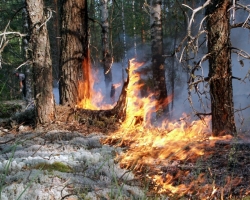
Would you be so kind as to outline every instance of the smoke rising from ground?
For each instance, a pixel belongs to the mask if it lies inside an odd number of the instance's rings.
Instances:
[[[244,79],[249,72],[250,61],[246,59],[239,57],[235,54],[232,54],[232,66],[233,76],[241,79],[242,80],[233,79],[233,89],[235,110],[245,109],[240,112],[235,112],[235,118],[238,129],[249,129],[250,115],[250,108],[246,108],[250,103],[249,78]],[[183,113],[186,113],[195,116],[188,100],[188,75],[176,58],[174,62],[175,66],[175,81],[173,110],[171,110],[171,119],[177,119],[181,118]],[[127,51],[127,55],[121,63],[112,63],[112,68],[113,84],[117,84],[121,83],[120,87],[116,88],[115,97],[115,101],[118,100],[122,87],[123,79],[128,78],[125,70],[128,66],[128,60],[134,58],[139,62],[143,62],[144,63],[143,67],[151,68],[151,48],[150,43],[142,45],[137,45],[136,56],[134,47]],[[236,28],[231,30],[231,40],[232,46],[243,50],[250,53],[250,35],[249,30],[242,28]],[[96,77],[94,86],[94,90],[101,93],[104,97],[102,104],[112,104],[112,101],[110,97],[110,91],[111,87],[107,89],[105,87],[103,71],[102,66],[100,65],[97,67],[92,67],[94,76]],[[192,93],[192,102],[195,109],[200,110],[200,112],[210,112],[210,106],[209,87],[201,88],[205,85],[200,84],[200,89],[207,91],[207,96],[201,95],[204,102],[204,107],[202,107],[199,99],[196,94]],[[172,58],[166,58],[165,62],[167,86],[168,92],[169,95],[173,93],[170,82]],[[248,16],[247,12],[241,11],[240,14],[236,14],[235,23],[244,21]],[[208,60],[207,62],[202,63],[202,69],[196,73],[208,77]],[[199,53],[195,60],[196,62],[207,52],[206,45],[203,45],[203,49]],[[171,40],[165,40],[164,43],[171,44]],[[55,90],[56,101],[58,102],[58,94]],[[144,76],[153,76],[149,73]],[[204,40],[205,37],[202,36],[201,40]]]

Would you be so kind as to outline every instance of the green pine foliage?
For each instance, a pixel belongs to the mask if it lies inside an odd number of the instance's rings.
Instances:
[[[1,62],[0,77],[0,100],[20,99],[19,91],[18,80],[16,80],[12,73],[14,69],[24,62],[24,59],[22,47],[22,39],[15,34],[9,34],[4,36],[0,36],[0,42],[8,41],[8,43],[3,49],[1,53],[1,58],[2,58]],[[0,34],[7,32],[18,32],[23,33],[22,9],[24,6],[24,2],[21,0],[7,0],[5,1],[0,1],[0,8],[1,12],[0,21]]]
[[[133,50],[135,41],[138,49],[144,49],[145,45],[149,50],[151,45],[150,22],[150,1],[140,0],[118,0],[114,1],[110,1],[108,6],[109,10],[110,38],[110,49],[115,62],[119,62],[123,61],[125,53],[122,14],[122,2],[124,9],[124,17],[126,41],[126,51]],[[5,37],[10,41],[2,53],[2,68],[0,71],[0,100],[20,99],[18,87],[18,81],[12,76],[12,71],[26,60],[24,56],[23,45],[23,40],[15,35],[9,35]],[[184,12],[190,12],[187,8],[179,6],[184,2],[182,1],[163,0],[162,3],[163,14],[162,18],[164,45],[164,53],[171,54],[174,50],[173,40],[180,41],[185,33],[186,27],[186,20]],[[53,12],[52,18],[47,22],[51,46],[51,54],[53,70],[53,76],[56,81],[59,77],[60,51],[60,33],[61,1],[44,1],[46,8],[45,13],[49,7]],[[91,61],[94,66],[98,66],[102,59],[100,6],[98,1],[92,0],[88,0],[88,11],[89,19],[88,23],[89,29],[90,43]],[[22,9],[24,8],[25,4],[23,0],[8,0],[4,1],[0,1],[0,9],[1,13],[0,20],[0,33],[3,33],[5,27],[10,23],[6,31],[16,31],[24,34]],[[150,60],[150,52],[144,51],[142,57]],[[23,66],[20,71],[24,71]],[[0,35],[0,40],[3,38]],[[169,72],[166,74],[173,74]]]

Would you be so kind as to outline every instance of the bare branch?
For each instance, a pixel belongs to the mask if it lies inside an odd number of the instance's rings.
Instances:
[[[244,28],[246,26],[244,25],[248,22],[246,21],[249,21],[250,15],[250,14],[249,14],[243,25]]]
[[[231,29],[234,28],[239,28],[240,27],[250,29],[250,24],[247,23],[247,24],[244,22],[240,23],[238,23],[231,25]]]
[[[247,106],[243,108],[237,109],[236,108],[234,112],[237,113],[235,112],[239,112],[247,109],[250,108],[250,105]]]
[[[250,54],[243,50],[235,47],[231,47],[232,51],[232,53],[235,53],[244,58],[249,59],[250,59]],[[235,50],[237,51],[234,51]]]
[[[3,32],[4,33],[0,33],[0,36],[3,36],[1,41],[0,48],[2,46],[3,40],[6,40],[5,36],[8,35],[16,35],[22,37],[26,36],[28,34],[23,34],[19,32],[7,32],[7,28],[9,27],[10,21],[9,21],[6,26]]]
[[[31,62],[32,61],[28,60],[27,61],[23,63],[16,68],[14,69],[17,70],[23,66],[27,64],[31,64]]]
[[[239,8],[246,10],[246,11],[250,12],[250,10],[249,6],[244,5],[238,2],[235,3],[238,7]]]
[[[188,8],[193,11],[193,9],[189,6],[185,4],[182,4],[183,6]]]
[[[0,33],[0,36],[12,35],[16,35],[20,37],[23,37],[27,35],[28,34],[23,34],[19,32],[2,32],[4,33]]]
[[[209,58],[210,54],[206,54],[201,58],[197,59],[199,55],[200,47],[204,46],[207,39],[201,40],[202,35],[205,34],[207,38],[207,31],[204,24],[208,16],[204,16],[204,18],[200,20],[198,26],[198,30],[193,35],[192,31],[197,13],[209,5],[213,1],[209,0],[206,0],[205,3],[197,8],[192,8],[185,4],[181,5],[189,9],[191,13],[188,20],[187,27],[187,34],[179,44],[175,51],[176,57],[178,51],[178,58],[179,62],[187,61],[186,62],[189,75],[188,86],[188,100],[191,108],[196,116],[201,117],[205,115],[211,115],[207,111],[208,107],[210,109],[209,105],[207,103],[207,99],[213,98],[212,96],[208,96],[209,92],[209,86],[211,79],[223,78],[225,77],[207,77],[203,73],[203,69],[202,64]],[[232,5],[228,12],[232,10],[232,15],[231,21],[232,20],[231,28],[235,28],[240,27],[250,29],[250,5],[244,5],[240,4],[237,0],[232,0]],[[235,47],[231,47],[231,53],[235,53],[239,56],[238,60],[243,68],[244,65],[243,59],[250,59],[250,54],[243,50],[239,49]],[[237,9],[244,9],[249,13],[246,19],[241,23],[234,24],[234,21]],[[192,101],[192,96],[194,92],[198,96],[198,100],[200,104],[200,108],[198,110]],[[245,81],[238,77],[233,76],[229,78],[240,80],[238,81]],[[190,65],[190,59],[196,59],[200,61],[194,62]],[[245,79],[250,77],[250,70],[245,78]],[[201,109],[203,111],[197,111]]]
[[[204,55],[193,68],[191,71],[190,76],[189,86],[196,85],[201,82],[202,82],[206,81],[204,77],[202,77],[202,80],[199,80],[196,82],[194,82],[195,73],[194,75],[195,70],[198,70],[199,68],[203,69],[202,68],[201,64],[208,59],[211,54],[209,53],[205,55]]]
[[[232,79],[241,80],[241,78],[233,76],[232,75]]]
[[[5,43],[1,45],[3,46],[0,46],[0,55],[2,53],[4,49],[7,45],[9,42],[9,40],[8,40],[4,42]]]
[[[7,32],[8,26],[9,28],[10,20],[5,27],[2,33],[0,33],[0,39],[1,37],[0,46],[0,70],[2,67],[2,58],[1,54],[6,46],[8,45],[9,41],[6,36],[9,35],[13,35],[17,36],[22,37],[26,36],[26,34],[23,34],[19,32]]]
[[[39,29],[43,26],[49,21],[52,16],[52,10],[49,8],[47,8],[48,11],[45,22],[41,24],[39,28],[37,29]]]
[[[6,38],[4,34],[1,40],[0,47],[2,47],[4,41],[6,41]],[[6,26],[4,30],[5,33],[10,23],[10,21],[9,21]],[[0,36],[1,36],[1,35],[0,34]]]
[[[250,10],[249,5],[244,5],[240,3],[237,1],[233,0],[233,5],[229,10],[229,11],[233,9],[233,25],[232,23],[231,28],[234,28],[241,27],[250,29],[250,23],[249,25],[250,15]],[[235,16],[235,10],[238,9],[242,9],[247,11],[248,13],[249,11],[249,14],[245,21],[245,22],[234,24]]]
[[[182,51],[179,61],[180,63],[182,60],[182,58],[184,53],[186,49],[186,46],[185,46]]]
[[[191,9],[192,9],[192,15],[190,21],[189,19],[188,29],[187,27],[188,35],[191,35],[191,30],[192,24],[194,20],[194,17],[196,13],[203,9],[211,3],[211,0],[207,0],[203,5],[193,10],[193,9],[188,6],[184,4],[182,4],[182,5],[187,7]]]

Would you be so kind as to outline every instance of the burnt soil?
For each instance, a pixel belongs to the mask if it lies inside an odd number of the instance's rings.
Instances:
[[[158,173],[164,178],[167,174],[172,176],[172,186],[185,185],[188,190],[184,190],[183,193],[172,193],[172,191],[167,191],[160,195],[168,196],[168,199],[246,199],[250,198],[250,169],[250,138],[247,137],[247,134],[239,134],[242,136],[228,140],[218,140],[212,147],[206,140],[204,143],[205,154],[202,156],[190,159],[187,158],[185,161],[178,161],[173,158],[172,163],[179,163],[166,166],[160,166],[157,172],[152,171],[148,173],[152,174]],[[55,130],[55,129],[75,131],[87,135],[96,132],[101,132],[106,135],[109,135],[118,129],[120,124],[116,121],[112,119],[107,119],[100,121],[89,116],[81,116],[81,118],[85,118],[85,120],[81,120],[81,123],[78,122],[78,116],[74,116],[74,109],[66,106],[57,106],[56,120],[52,123],[35,128],[44,131]],[[21,134],[26,131],[30,131],[34,129],[33,121],[29,122],[25,120],[25,129],[20,129],[20,125],[24,125],[24,122],[14,123],[12,119],[12,124],[8,123],[1,123],[0,130],[12,134]],[[144,169],[148,167],[143,165],[143,169],[139,171],[131,169],[137,177],[137,179],[149,185],[148,199],[151,199],[157,195],[156,192],[161,190],[160,188],[156,189],[150,180],[148,180]]]

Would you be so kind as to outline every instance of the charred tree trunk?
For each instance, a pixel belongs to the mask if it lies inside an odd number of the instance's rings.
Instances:
[[[153,75],[154,87],[155,97],[157,101],[156,106],[157,113],[160,114],[163,112],[168,114],[168,102],[166,102],[167,96],[167,91],[165,74],[164,61],[165,60],[162,55],[163,55],[163,44],[162,33],[161,4],[161,0],[151,0],[151,36],[152,44],[151,48],[152,54],[152,61]]]
[[[134,61],[130,60],[129,65],[126,71],[128,74],[127,79],[124,83],[122,90],[116,105],[115,107],[109,110],[88,110],[86,109],[78,108],[72,112],[72,114],[74,113],[80,123],[85,123],[87,119],[94,120],[102,121],[106,121],[106,119],[110,119],[112,118],[114,122],[118,122],[125,121],[127,116],[126,117],[127,109],[127,104],[128,102],[127,95],[129,88],[128,89],[130,79],[132,74],[132,71],[130,71],[130,65]],[[141,122],[141,118],[137,118],[137,116],[134,116],[135,118],[134,124],[138,123],[139,119]]]
[[[228,9],[230,8],[231,2],[230,0],[216,0],[208,7],[207,12],[208,42],[208,52],[210,53],[209,62],[210,93],[211,99],[212,123],[212,131],[214,136],[229,134],[235,135],[236,129],[234,119],[234,106],[233,102],[232,79],[231,52],[230,51],[231,44],[230,39],[230,31],[229,16]]]
[[[86,120],[86,118],[96,119],[101,121],[105,119],[105,118],[109,118],[113,117],[115,120],[116,121],[124,121],[126,117],[127,101],[127,89],[129,82],[129,74],[127,78],[127,79],[124,83],[120,96],[115,107],[109,110],[90,110],[78,108],[75,110],[75,114],[77,117],[80,123],[84,123]]]
[[[112,71],[111,73],[112,57],[110,52],[109,43],[109,30],[108,11],[108,0],[100,0],[100,4],[101,4],[100,8],[101,12],[101,16],[102,34],[102,53],[103,57],[104,75],[105,79],[106,89],[108,89],[112,81]]]
[[[62,47],[60,66],[59,92],[60,94],[60,104],[64,105],[68,104],[69,105],[74,106],[80,101],[79,96],[78,86],[80,81],[83,81],[84,77],[83,78],[82,66],[84,59],[87,59],[87,52],[88,47],[87,38],[87,0],[62,0],[62,38],[61,49]]]
[[[27,9],[31,23],[30,24],[32,28],[31,33],[30,43],[32,51],[33,70],[34,84],[34,89],[36,117],[36,121],[38,124],[42,124],[51,122],[55,117],[55,109],[53,92],[52,83],[52,64],[50,56],[50,46],[46,24],[47,19],[43,9],[44,7],[43,0],[26,0],[27,5]]]

